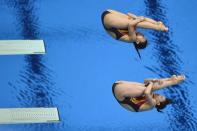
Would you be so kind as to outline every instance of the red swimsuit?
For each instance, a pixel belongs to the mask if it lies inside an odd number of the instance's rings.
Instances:
[[[122,101],[118,101],[122,104],[126,104],[130,106],[137,112],[139,111],[139,109],[141,106],[142,105],[147,102],[146,97],[144,96],[138,96],[140,97],[135,97],[131,98],[127,97]]]

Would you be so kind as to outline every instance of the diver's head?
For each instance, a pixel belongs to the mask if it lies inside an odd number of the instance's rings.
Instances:
[[[134,44],[137,49],[142,49],[146,48],[147,44],[147,41],[143,34],[142,34],[138,32],[136,34],[136,42],[135,40]]]
[[[158,112],[162,112],[161,109],[164,109],[167,105],[172,103],[173,102],[169,99],[161,95],[155,94],[154,93],[154,98],[156,101],[156,105],[155,106]]]

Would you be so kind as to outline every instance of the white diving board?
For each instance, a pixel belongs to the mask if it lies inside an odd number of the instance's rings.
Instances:
[[[42,40],[0,40],[0,55],[9,55],[26,54],[45,54],[45,50],[44,41]]]
[[[8,108],[2,109],[1,107],[0,112],[0,124],[11,124],[34,123],[49,123],[58,122],[60,121],[59,116],[58,109],[56,108]]]

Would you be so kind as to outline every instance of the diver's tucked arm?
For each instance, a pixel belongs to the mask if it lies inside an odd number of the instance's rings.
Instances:
[[[130,21],[129,24],[135,26],[139,23],[145,20],[145,18],[141,16],[139,17],[137,17],[137,19]]]
[[[133,20],[129,23],[128,27],[129,35],[128,33],[130,40],[135,41],[136,39],[136,35],[135,28],[138,23],[144,20],[144,18],[142,17],[138,17],[137,19]]]
[[[129,31],[128,36],[130,41],[136,41],[136,36],[135,27],[134,26],[129,24],[128,27],[128,33]]]
[[[128,16],[132,18],[137,19],[137,16],[131,13],[127,13]]]
[[[151,105],[154,106],[155,106],[156,102],[155,101],[152,97],[152,92],[153,84],[151,81],[148,86],[146,88],[144,92],[144,93],[146,97],[146,98]]]

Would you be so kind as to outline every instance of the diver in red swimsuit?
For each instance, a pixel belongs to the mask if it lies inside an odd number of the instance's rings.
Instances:
[[[147,79],[143,82],[145,83],[130,82],[126,81],[117,81],[113,84],[112,89],[113,94],[118,102],[125,108],[128,110],[136,112],[139,112],[154,109],[152,108],[156,108],[158,112],[162,112],[160,110],[166,107],[166,105],[167,105],[171,103],[171,100],[163,96],[158,94],[155,94],[152,92],[169,86],[175,85],[185,80],[185,76],[183,75],[178,76],[174,75],[170,78],[156,79]]]
[[[154,19],[146,18],[141,16],[137,16],[133,14],[129,13],[128,14],[124,14],[114,10],[107,10],[103,12],[101,18],[103,26],[108,33],[114,38],[118,40],[126,42],[131,43],[133,42],[135,47],[137,51],[139,56],[140,56],[138,49],[144,49],[147,45],[147,40],[142,33],[136,31],[137,28],[142,28],[158,30],[163,31],[168,31],[168,29],[162,22],[153,20]]]

